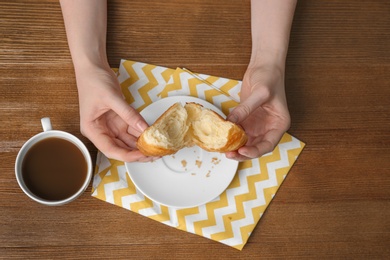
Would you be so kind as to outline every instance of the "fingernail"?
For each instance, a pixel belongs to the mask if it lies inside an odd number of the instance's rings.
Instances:
[[[145,123],[146,122],[141,121],[136,124],[136,125],[139,131],[140,130],[142,132],[149,126]]]
[[[225,154],[226,158],[230,159],[234,159],[235,161],[236,157],[236,153],[234,152],[228,152],[226,153]]]
[[[234,123],[237,123],[238,122],[238,118],[234,113],[233,115],[229,115],[228,118],[228,120]]]

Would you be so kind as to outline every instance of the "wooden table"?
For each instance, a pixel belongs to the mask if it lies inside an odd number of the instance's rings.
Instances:
[[[73,68],[67,44],[61,11],[57,1],[0,1],[0,171],[0,258],[119,259],[177,259],[261,259],[268,258],[377,259],[389,257],[390,249],[390,4],[387,0],[367,1],[299,1],[292,29],[286,76],[287,97],[292,118],[290,133],[306,143],[306,147],[241,252],[219,243],[166,226],[134,213],[90,197],[91,186],[77,201],[62,207],[50,207],[42,206],[28,199],[19,188],[14,176],[14,163],[18,150],[27,139],[41,130],[40,118],[49,115],[55,128],[71,132],[84,140],[95,159],[97,150],[79,131],[78,101]],[[145,1],[137,0],[130,3],[123,1],[109,1],[108,52],[111,67],[117,67],[121,58],[145,62],[168,67],[185,67],[198,72],[241,80],[250,56],[250,1]]]

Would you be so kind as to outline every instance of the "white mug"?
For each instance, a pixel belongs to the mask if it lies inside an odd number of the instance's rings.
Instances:
[[[15,172],[17,181],[20,187],[26,195],[36,202],[46,205],[53,206],[57,206],[65,204],[70,202],[74,200],[78,197],[85,191],[89,184],[92,177],[92,162],[90,154],[88,150],[82,141],[73,135],[69,133],[62,131],[57,130],[53,130],[51,125],[50,118],[46,117],[41,119],[43,131],[29,139],[21,148],[17,156],[15,164]],[[23,160],[29,150],[38,142],[48,138],[52,138],[53,137],[63,139],[68,141],[72,143],[80,150],[83,155],[87,165],[87,170],[86,177],[82,185],[79,190],[70,196],[64,199],[58,200],[48,200],[40,197],[33,193],[27,186],[23,178],[22,171]]]

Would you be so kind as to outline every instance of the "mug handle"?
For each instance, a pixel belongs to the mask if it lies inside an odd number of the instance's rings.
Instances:
[[[49,117],[45,117],[41,119],[42,129],[43,127],[44,132],[52,130],[52,127],[51,122]]]

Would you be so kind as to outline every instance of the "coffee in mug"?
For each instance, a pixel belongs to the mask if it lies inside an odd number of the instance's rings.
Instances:
[[[61,205],[74,200],[85,191],[90,181],[92,174],[92,164],[89,152],[83,143],[77,137],[65,132],[56,130],[52,130],[51,123],[49,118],[44,118],[41,120],[44,131],[28,140],[20,150],[15,163],[15,171],[17,180],[21,188],[29,197],[38,202],[47,205]]]

